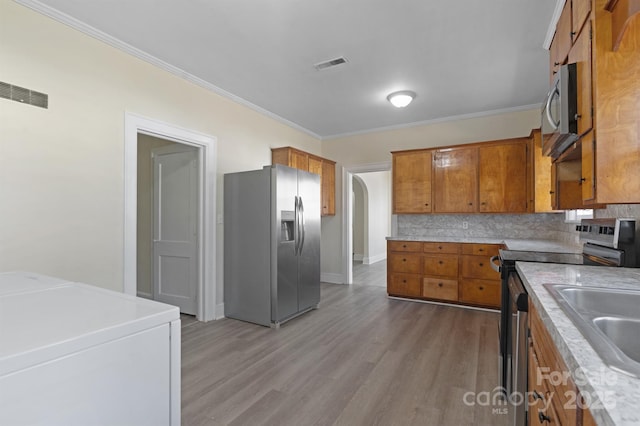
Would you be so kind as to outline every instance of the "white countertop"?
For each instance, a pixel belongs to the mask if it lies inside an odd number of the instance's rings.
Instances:
[[[28,272],[0,273],[0,376],[15,371],[101,343],[179,319],[179,311],[176,307],[84,284],[71,282]]]
[[[568,368],[572,373],[581,369],[585,379],[579,378],[575,380],[580,392],[589,395],[596,405],[590,410],[599,425],[640,425],[640,412],[637,407],[640,400],[640,379],[610,369],[602,360],[544,287],[548,283],[569,285],[635,289],[640,291],[640,269],[587,266],[517,262],[516,268],[530,296],[530,300],[535,306]]]
[[[407,241],[430,242],[476,243],[477,244],[504,244],[509,250],[526,251],[553,252],[556,253],[581,253],[583,248],[557,241],[528,239],[512,239],[481,237],[425,237],[397,236],[395,237],[386,237],[390,241]]]

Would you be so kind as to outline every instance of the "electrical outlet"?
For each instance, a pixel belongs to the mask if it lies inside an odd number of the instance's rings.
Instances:
[[[462,228],[466,230],[467,228],[468,230],[468,222],[464,221],[462,223]]]

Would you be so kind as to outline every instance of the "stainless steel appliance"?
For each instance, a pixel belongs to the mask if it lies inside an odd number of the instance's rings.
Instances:
[[[577,112],[577,68],[575,63],[561,66],[555,78],[551,88],[543,104],[541,116],[542,149],[544,155],[556,158],[578,139],[577,124],[578,117]]]
[[[507,379],[511,387],[509,394],[511,425],[526,425],[527,415],[526,397],[527,393],[528,351],[528,324],[527,320],[528,312],[528,295],[517,273],[511,273],[508,280],[508,293],[510,309],[509,327],[510,333],[509,337],[511,360],[507,370]]]
[[[580,234],[580,239],[583,244],[582,254],[507,250],[500,250],[499,256],[495,256],[491,259],[493,268],[501,273],[502,288],[501,305],[501,316],[499,324],[499,382],[507,397],[517,391],[512,372],[521,369],[523,364],[526,372],[526,358],[519,360],[513,349],[514,345],[513,336],[515,331],[512,322],[513,315],[517,313],[511,302],[510,293],[510,281],[514,276],[520,281],[516,271],[516,261],[530,262],[629,267],[640,267],[640,238],[637,234],[635,219],[630,219],[610,218],[612,219],[583,219],[576,229]],[[520,422],[515,424],[520,426],[527,423]],[[514,406],[511,411],[515,412],[518,408]]]
[[[228,174],[224,175],[224,266],[225,316],[277,328],[284,322],[318,306],[320,298],[320,183],[318,175],[280,165],[266,166],[261,170]]]

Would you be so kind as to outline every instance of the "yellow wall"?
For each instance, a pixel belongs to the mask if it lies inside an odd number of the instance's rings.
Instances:
[[[124,128],[125,111],[217,137],[218,211],[222,212],[222,175],[226,172],[257,169],[271,162],[270,147],[290,145],[320,155],[321,145],[317,139],[133,57],[64,25],[8,0],[0,0],[0,81],[49,94],[49,109],[43,109],[0,98],[0,271],[29,270],[118,290],[123,290]],[[219,224],[217,231],[218,303],[222,303],[222,228]]]

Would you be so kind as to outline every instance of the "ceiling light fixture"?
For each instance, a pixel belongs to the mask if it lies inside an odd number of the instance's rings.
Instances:
[[[403,108],[410,104],[416,96],[416,92],[405,90],[407,91],[399,91],[391,93],[387,96],[387,100],[394,106],[398,108]]]

